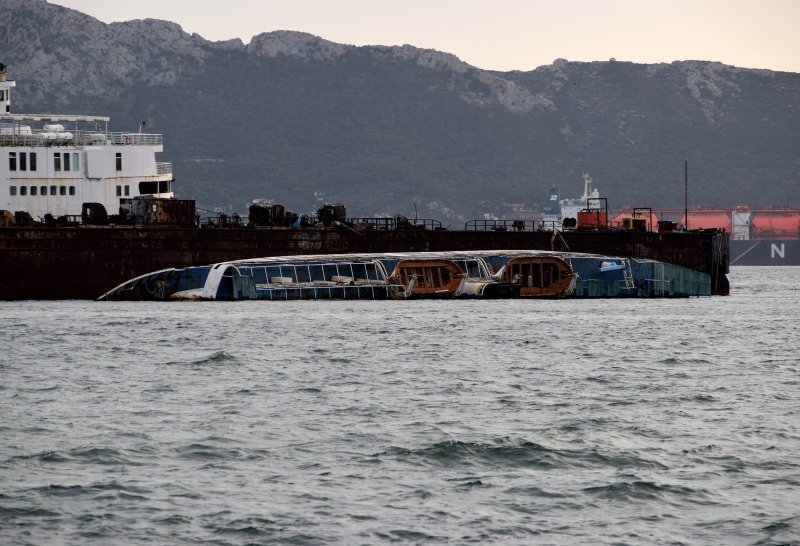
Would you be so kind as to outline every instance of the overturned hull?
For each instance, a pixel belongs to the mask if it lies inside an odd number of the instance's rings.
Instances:
[[[657,261],[574,253],[518,250],[514,251],[491,251],[322,255],[274,257],[226,262],[196,267],[164,269],[136,277],[103,294],[98,300],[246,300],[343,299],[469,298],[596,297],[691,297],[711,295],[710,275]]]

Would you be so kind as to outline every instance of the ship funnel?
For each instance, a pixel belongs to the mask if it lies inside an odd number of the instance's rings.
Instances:
[[[548,201],[546,205],[542,207],[542,212],[547,215],[553,215],[557,216],[560,215],[560,208],[559,191],[554,185],[549,192],[549,196]]]

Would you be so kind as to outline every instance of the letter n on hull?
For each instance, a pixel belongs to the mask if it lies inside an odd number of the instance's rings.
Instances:
[[[771,245],[770,258],[774,260],[777,256],[781,259],[785,259],[785,247],[784,243],[778,244],[773,243]]]

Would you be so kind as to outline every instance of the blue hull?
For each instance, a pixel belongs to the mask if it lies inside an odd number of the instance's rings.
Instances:
[[[730,265],[737,266],[800,266],[800,239],[756,239],[754,240],[730,240]]]
[[[506,250],[502,251],[481,251],[273,257],[243,260],[182,269],[167,269],[141,276],[126,282],[97,298],[107,300],[254,300],[405,299],[411,297],[495,298],[530,297],[532,286],[541,297],[608,298],[698,297],[711,295],[711,282],[708,274],[653,260],[614,257],[575,253]],[[452,261],[463,280],[457,289],[422,292],[420,286],[400,284],[393,272],[406,259],[416,263]],[[513,283],[504,272],[505,264],[518,267],[519,259],[532,264],[524,275],[515,275]],[[555,260],[563,266],[558,278],[548,276],[547,265],[537,269],[537,258],[544,264]],[[557,287],[548,292],[548,286]]]

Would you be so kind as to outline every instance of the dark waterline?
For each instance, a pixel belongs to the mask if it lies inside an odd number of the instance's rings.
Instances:
[[[0,302],[6,325],[0,333],[0,431],[0,543],[9,544],[377,544],[384,543],[565,544],[800,544],[800,268],[733,268],[730,297],[664,300],[150,303]]]

